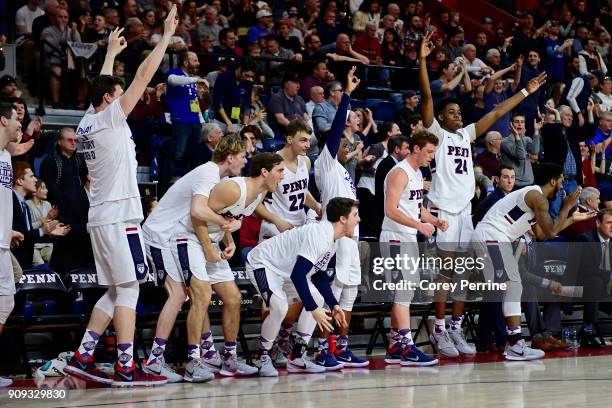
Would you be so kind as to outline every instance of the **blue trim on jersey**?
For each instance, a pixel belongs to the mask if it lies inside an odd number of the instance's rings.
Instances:
[[[191,278],[193,274],[190,269],[190,265],[189,260],[187,242],[183,243],[177,243],[177,250],[179,262],[183,276],[183,279],[186,286],[190,285]]]
[[[142,249],[140,242],[140,237],[137,231],[133,233],[129,232],[126,234],[134,266],[137,281],[144,280],[148,272],[148,268]]]
[[[270,288],[267,279],[266,273],[264,268],[260,268],[253,271],[254,277],[256,282],[257,288],[268,308],[270,307],[270,300],[273,293]]]
[[[155,278],[157,286],[163,286],[166,280],[167,274],[164,263],[161,249],[151,246],[150,251],[153,264],[153,267],[155,271]]]
[[[487,244],[488,251],[493,267],[494,271],[494,282],[499,283],[508,282],[509,278],[506,272],[502,254],[499,247],[499,244]]]
[[[517,221],[525,214],[525,210],[524,212],[519,206],[515,206],[515,207],[511,209],[508,213],[508,214],[512,220]]]

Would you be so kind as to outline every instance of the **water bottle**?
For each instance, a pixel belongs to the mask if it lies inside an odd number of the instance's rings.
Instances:
[[[32,297],[31,295],[26,295],[23,315],[25,319],[31,318],[33,314],[33,310]]]
[[[81,315],[83,312],[83,292],[79,291],[73,305],[73,313],[77,315]]]
[[[570,333],[569,328],[565,327],[562,330],[562,341],[566,343],[570,343]]]
[[[570,337],[571,349],[576,350],[577,350],[579,346],[578,341],[577,330],[574,328],[573,327],[570,331]]]

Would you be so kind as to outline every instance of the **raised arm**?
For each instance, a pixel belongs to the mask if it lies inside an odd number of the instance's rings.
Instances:
[[[419,53],[419,84],[421,92],[422,102],[422,112],[421,114],[424,127],[428,128],[432,126],[434,118],[434,110],[433,101],[428,74],[427,69],[427,63],[426,59],[433,50],[434,44],[431,40],[432,32],[427,31],[422,41]]]
[[[120,36],[125,28],[116,28],[109,34],[108,41],[107,50],[104,62],[99,75],[112,75],[113,71],[113,66],[115,61],[115,57],[121,53],[127,46],[127,42],[123,36]]]
[[[522,56],[518,56],[516,64],[513,64],[514,68],[514,81],[512,85],[511,86],[512,91],[515,93],[521,81],[522,72],[523,58]]]
[[[503,117],[506,113],[510,111],[529,95],[537,91],[546,81],[546,73],[544,72],[531,80],[526,84],[525,88],[500,104],[493,110],[480,119],[475,125],[476,137],[478,137],[485,133],[495,122]]]
[[[495,72],[488,80],[485,86],[484,92],[485,94],[490,92],[493,90],[495,81],[514,69],[516,65],[516,63],[504,69]]]
[[[351,93],[356,89],[360,82],[360,79],[354,75],[357,67],[353,66],[347,75],[347,81],[344,95],[342,97],[332,123],[331,129],[327,138],[326,145],[332,157],[336,157],[340,146],[340,141],[346,125],[346,120]]]
[[[173,5],[164,23],[164,32],[161,40],[141,64],[138,69],[130,86],[120,98],[121,107],[125,115],[129,115],[132,110],[144,92],[147,86],[159,67],[168,46],[171,36],[173,35],[178,23],[177,8]]]

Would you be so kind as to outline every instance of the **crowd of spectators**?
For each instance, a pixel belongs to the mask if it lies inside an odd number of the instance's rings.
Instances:
[[[325,141],[341,96],[348,67],[355,65],[367,84],[401,94],[393,120],[378,120],[375,112],[360,105],[369,97],[366,86],[348,116],[339,158],[357,186],[362,208],[362,235],[377,236],[382,216],[382,180],[393,164],[406,156],[409,135],[422,128],[416,70],[418,45],[426,31],[433,31],[436,48],[427,61],[434,101],[453,96],[460,101],[465,126],[476,121],[544,71],[548,74],[547,84],[494,124],[472,148],[478,185],[472,207],[476,223],[493,203],[511,190],[534,184],[534,169],[543,160],[564,166],[563,192],[551,203],[551,215],[557,215],[564,195],[584,185],[578,210],[612,208],[612,147],[612,81],[608,75],[610,63],[610,8],[606,2],[581,0],[491,1],[496,5],[515,14],[520,22],[505,24],[484,18],[481,31],[467,39],[459,12],[434,13],[420,0],[257,1],[180,0],[180,23],[165,62],[129,118],[141,165],[154,167],[162,187],[209,159],[219,138],[238,133],[249,145],[249,157],[261,150],[276,148],[282,143],[284,129],[291,120],[308,121],[315,133],[308,155],[316,161],[318,145]],[[169,0],[78,1],[30,0],[15,12],[14,38],[20,46],[19,71],[30,92],[45,93],[53,106],[87,107],[87,80],[98,73],[108,32],[122,26],[127,46],[113,72],[128,84],[139,62],[159,39]],[[32,260],[49,259],[48,248],[53,241],[52,265],[63,272],[91,261],[85,226],[87,217],[86,172],[76,150],[74,131],[63,128],[49,150],[37,148],[44,125],[40,117],[30,117],[14,77],[0,77],[0,99],[16,104],[24,132],[23,143],[36,143],[23,158],[32,164],[14,180],[37,176],[42,181],[18,192],[23,196],[32,195],[24,229],[38,231],[32,242],[38,253],[24,258],[22,267],[30,267]],[[562,233],[569,241],[595,228],[595,220]],[[247,230],[240,233],[245,244],[254,240]],[[94,44],[97,50],[88,54],[92,47],[77,47],[73,43]],[[427,181],[432,179],[428,169],[423,169]],[[40,238],[57,234],[52,240]]]

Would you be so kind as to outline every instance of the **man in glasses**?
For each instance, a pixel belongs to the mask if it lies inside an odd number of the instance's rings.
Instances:
[[[337,81],[332,81],[327,84],[324,89],[324,101],[316,105],[313,111],[313,121],[314,131],[317,137],[330,129],[340,101],[343,94],[343,89],[341,83]]]

